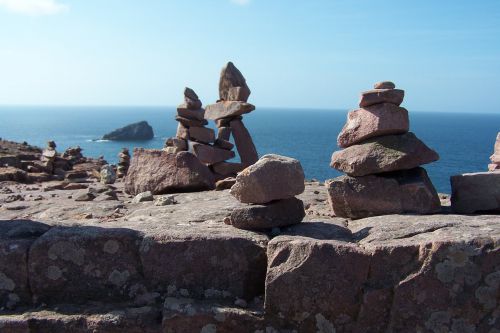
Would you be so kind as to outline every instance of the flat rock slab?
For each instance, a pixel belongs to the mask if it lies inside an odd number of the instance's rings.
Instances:
[[[255,110],[255,106],[251,104],[245,102],[235,101],[222,101],[215,104],[208,105],[205,110],[205,119],[216,120],[223,118],[227,118],[239,116],[243,114],[249,113]]]
[[[377,104],[386,103],[390,103],[394,105],[399,106],[403,102],[404,96],[404,90],[398,89],[374,89],[361,93],[359,105],[361,108]]]
[[[500,212],[500,171],[471,173],[452,176],[451,181],[452,192],[451,203],[452,210],[457,213],[465,214],[469,214],[477,212]]]
[[[393,104],[383,103],[359,109],[349,112],[346,123],[338,137],[337,142],[340,147],[345,148],[373,137],[395,134],[402,134],[408,132],[409,128],[409,122],[408,111],[404,108],[399,107]]]
[[[197,157],[190,153],[186,152],[180,152],[176,154],[171,154],[165,151],[136,148],[125,180],[126,184],[125,186],[127,193],[134,194],[150,191],[154,194],[162,194],[186,191],[196,191],[209,189],[213,189],[215,185],[215,180],[211,172]]]
[[[400,135],[389,135],[370,139],[360,144],[353,145],[343,150],[334,152],[332,157],[330,166],[351,176],[357,177],[385,172],[402,170],[415,168],[421,165],[433,162],[439,160],[439,155],[416,137],[412,132]]]
[[[422,167],[414,169],[383,174],[358,177],[342,176],[326,181],[329,195],[329,201],[335,216],[357,219],[371,216],[406,213],[421,214],[439,213],[441,209],[439,197],[426,172]]]

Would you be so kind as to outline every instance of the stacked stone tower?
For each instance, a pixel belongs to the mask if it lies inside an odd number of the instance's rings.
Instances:
[[[374,89],[362,93],[358,109],[349,112],[347,122],[338,137],[338,144],[343,150],[334,152],[330,166],[347,174],[346,175],[327,181],[330,203],[336,217],[360,218],[379,215],[407,213],[428,214],[440,211],[440,200],[425,170],[418,166],[439,160],[438,154],[427,146],[409,131],[408,110],[399,106],[403,102],[404,91],[399,89],[391,82],[382,82],[375,84]]]
[[[130,164],[130,154],[128,148],[123,148],[120,153],[119,156],[119,160],[117,168],[117,177],[120,178],[124,178],[127,174]]]
[[[255,106],[247,102],[251,92],[241,72],[231,62],[222,68],[219,84],[219,100],[216,104],[208,105],[205,112],[205,119],[214,120],[218,129],[216,144],[220,146],[228,144],[232,134],[241,162],[238,163],[222,161],[211,165],[212,170],[219,178],[234,176],[240,171],[246,167],[256,163],[258,159],[258,154],[250,134],[244,125],[242,119],[242,115],[249,113],[255,110]]]

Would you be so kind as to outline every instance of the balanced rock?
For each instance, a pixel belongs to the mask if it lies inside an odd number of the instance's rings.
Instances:
[[[418,214],[432,214],[440,211],[440,201],[436,191],[423,168],[414,169],[377,175],[371,175],[360,177],[341,176],[327,181],[326,185],[328,190],[330,206],[336,216],[356,219],[380,215],[409,213]]]
[[[197,110],[201,108],[202,107],[202,103],[197,94],[190,88],[186,87],[184,91],[184,98],[187,108],[191,109],[192,110]]]
[[[400,135],[388,135],[367,140],[360,144],[353,145],[343,150],[334,152],[332,158],[330,166],[351,176],[361,176],[399,170],[411,169],[424,164],[430,163],[439,159],[439,155],[427,146],[412,133],[410,132]]]
[[[365,107],[377,104],[384,103],[389,103],[394,104],[398,106],[403,102],[404,96],[404,91],[399,89],[373,89],[375,90],[370,90],[362,93],[359,104],[360,107]]]
[[[135,148],[130,168],[125,181],[125,188],[127,193],[132,194],[136,194],[150,190],[154,194],[164,194],[176,192],[209,190],[215,188],[215,182],[213,174],[206,165],[202,164],[198,158],[189,152],[180,152],[176,154],[170,154],[161,150],[149,150],[141,148]]]
[[[231,225],[236,228],[248,230],[262,230],[271,229],[277,227],[283,227],[295,224],[300,223],[305,216],[304,206],[302,200],[292,197],[290,198],[271,202],[271,203],[260,205],[251,205],[233,210],[230,217]]]
[[[395,134],[402,134],[408,132],[409,128],[409,121],[408,112],[405,108],[399,107],[390,103],[382,103],[354,110],[348,113],[347,121],[338,137],[337,142],[340,147],[345,148],[373,137]]]
[[[201,121],[205,120],[204,117],[205,110],[201,108],[199,109],[190,109],[188,105],[186,104],[182,104],[177,107],[177,114],[181,117],[191,119],[195,119]]]
[[[374,84],[374,89],[395,89],[395,87],[396,87],[394,83],[390,81],[382,81]]]
[[[242,165],[248,166],[253,164],[257,162],[258,158],[258,153],[253,141],[249,132],[241,120],[234,120],[230,122],[230,126],[241,161]]]
[[[452,189],[451,204],[452,210],[457,213],[464,214],[470,214],[478,212],[500,212],[500,171],[495,171],[491,172],[469,173],[459,175],[451,176],[451,185]]]
[[[154,135],[153,129],[145,120],[140,122],[134,123],[118,129],[106,134],[102,138],[103,140],[122,141],[149,140],[153,139]]]
[[[228,118],[238,116],[249,113],[254,110],[255,110],[255,106],[249,103],[238,101],[222,101],[214,104],[208,105],[205,110],[205,119],[215,120],[223,118]]]
[[[221,100],[228,101],[241,101],[246,102],[251,92],[247,85],[244,77],[240,71],[236,68],[232,62],[228,62],[221,70],[219,85],[219,95]]]
[[[241,171],[236,178],[236,184],[231,188],[230,193],[243,203],[255,203],[257,204],[268,203],[274,200],[285,199],[293,197],[303,192],[305,187],[304,182],[304,172],[299,161],[293,158],[271,154],[262,156],[255,164],[254,164]]]

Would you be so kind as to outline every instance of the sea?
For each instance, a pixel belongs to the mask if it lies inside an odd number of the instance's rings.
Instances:
[[[80,107],[46,106],[42,107],[24,106],[0,106],[0,138],[44,147],[49,139],[56,142],[58,151],[62,151],[69,147],[80,146],[85,156],[97,157],[102,156],[110,163],[117,163],[119,150],[123,147],[127,147],[132,151],[134,147],[162,148],[167,137],[175,136],[177,124],[175,120],[175,107],[131,107]],[[268,108],[262,107],[244,116],[244,123],[250,132],[260,155],[272,153],[294,157],[302,163],[307,179],[315,179],[321,181],[339,176],[341,173],[329,167],[331,153],[338,149],[336,139],[346,120],[347,110],[331,110]],[[439,153],[441,160],[425,166],[433,183],[440,193],[450,193],[450,176],[470,172],[486,171],[497,134],[500,130],[500,114],[425,112],[412,111],[410,115],[410,130],[429,146]],[[115,129],[144,119],[154,128],[155,138],[149,141],[116,142],[100,140],[103,135]],[[207,126],[215,128],[215,124],[212,122]]]

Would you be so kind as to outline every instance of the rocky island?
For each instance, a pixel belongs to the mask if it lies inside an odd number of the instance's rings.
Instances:
[[[107,134],[102,137],[103,140],[122,141],[139,141],[150,140],[154,138],[154,134],[153,129],[146,121],[139,121],[141,122],[134,123],[115,130]]]
[[[52,141],[45,149],[0,140],[0,333],[67,332],[124,333],[141,332],[330,332],[500,332],[500,232],[498,171],[460,176],[468,182],[452,180],[453,197],[439,197],[421,165],[436,160],[439,156],[410,132],[406,109],[400,107],[404,94],[388,81],[375,85],[375,90],[363,93],[359,109],[350,113],[348,123],[337,140],[344,150],[334,153],[331,164],[348,175],[326,182],[306,181],[300,160],[273,154],[260,157],[240,116],[249,112],[250,88],[232,63],[222,69],[219,102],[203,109],[198,97],[191,88],[184,91],[185,104],[178,108],[176,137],[168,139],[163,149],[135,149],[131,157],[127,150],[120,151],[118,168],[100,159],[87,159],[77,147],[58,153]],[[241,161],[225,161],[231,150],[228,133],[233,135]],[[207,120],[217,120],[218,136],[205,128]],[[475,215],[465,215],[457,207],[473,207]]]

